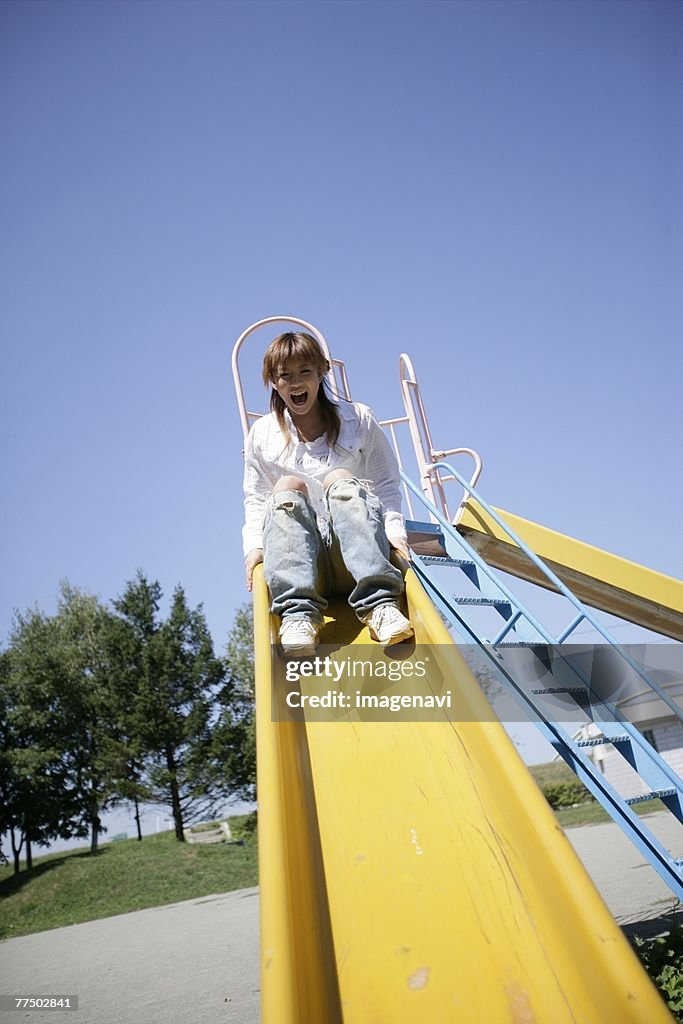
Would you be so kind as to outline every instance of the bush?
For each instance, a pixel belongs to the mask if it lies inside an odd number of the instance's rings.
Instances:
[[[683,926],[675,925],[669,934],[647,942],[635,936],[633,940],[634,949],[645,969],[655,984],[676,1021],[683,1022]]]
[[[255,835],[257,828],[257,812],[253,810],[250,814],[234,816],[228,819],[233,838],[238,839],[248,839]]]
[[[542,788],[543,793],[551,807],[555,809],[569,807],[594,800],[591,794],[577,778],[571,781],[547,785]]]

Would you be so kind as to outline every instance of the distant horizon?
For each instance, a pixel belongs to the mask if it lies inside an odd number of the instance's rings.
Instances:
[[[137,839],[137,827],[133,814],[123,814],[119,809],[104,813],[102,819],[108,829],[107,833],[100,833],[97,846],[113,841],[116,835],[126,832],[126,839]],[[56,840],[47,846],[32,845],[33,857],[83,848],[90,849],[90,836]],[[154,827],[142,828],[143,838],[167,832],[175,832],[171,814],[147,810],[146,813],[155,818]],[[217,821],[232,817],[250,813],[257,808],[257,802],[238,801],[233,805],[228,807],[224,813],[213,818],[203,819],[207,821]],[[11,864],[12,853],[10,846],[5,852]],[[141,817],[144,808],[155,808],[156,805],[141,805]],[[169,822],[168,828],[158,828],[159,823]],[[21,860],[25,862],[25,849],[21,850]],[[203,823],[194,821],[184,827]]]

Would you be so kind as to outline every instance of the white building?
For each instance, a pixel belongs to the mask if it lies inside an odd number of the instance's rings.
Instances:
[[[642,734],[651,745],[679,776],[683,778],[683,723],[663,700],[633,671],[629,669],[629,678],[621,680],[621,688],[625,695],[616,701],[616,707]],[[643,663],[647,673],[680,708],[683,716],[683,647],[678,644],[648,644],[637,660]],[[626,798],[647,793],[648,788],[618,749],[609,743],[583,748],[618,793]],[[600,721],[587,722],[574,732],[574,739],[593,739],[601,736]]]

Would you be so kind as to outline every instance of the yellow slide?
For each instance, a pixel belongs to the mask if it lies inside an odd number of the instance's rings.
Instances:
[[[592,606],[683,642],[683,582],[503,510],[496,508],[495,512],[545,563],[579,599]],[[462,509],[457,525],[458,531],[482,556],[489,565],[549,589],[555,589],[509,536],[475,501],[471,500]]]
[[[433,721],[405,721],[386,712],[382,721],[354,708],[330,710],[327,721],[314,720],[320,713],[304,711],[302,721],[273,721],[271,699],[333,692],[327,679],[303,676],[295,685],[283,660],[272,652],[267,590],[258,566],[254,594],[256,656],[262,1005],[263,1024],[446,1024],[450,1022],[525,1024],[655,1024],[672,1019],[609,913],[504,730],[494,715],[429,599],[410,569],[406,578],[409,611],[416,630],[416,655],[429,649],[429,666],[422,692],[451,699],[452,708]],[[333,663],[349,665],[355,653],[364,658],[371,642],[342,599],[331,604],[321,643]],[[374,694],[397,693],[397,684],[374,679]],[[350,700],[364,688],[355,680],[340,684]]]

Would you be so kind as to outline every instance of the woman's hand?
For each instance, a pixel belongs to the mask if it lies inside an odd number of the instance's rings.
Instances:
[[[390,540],[390,546],[395,550],[408,562],[410,562],[410,553],[407,541],[401,542]]]
[[[247,590],[251,593],[253,584],[253,573],[256,566],[263,562],[263,549],[259,548],[250,550],[245,559],[245,566]]]

